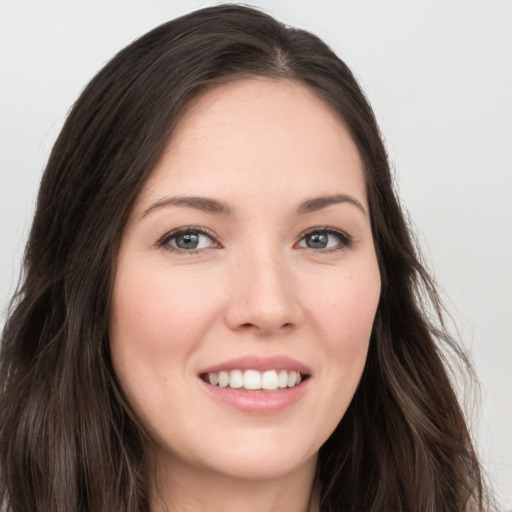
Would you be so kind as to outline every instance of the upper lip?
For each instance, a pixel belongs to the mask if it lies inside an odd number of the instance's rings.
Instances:
[[[306,365],[288,356],[282,355],[268,357],[254,356],[247,356],[233,359],[210,366],[201,370],[200,374],[211,373],[218,373],[219,371],[242,370],[246,370],[250,369],[259,371],[276,370],[284,370],[295,371],[305,375],[311,375],[311,369]]]

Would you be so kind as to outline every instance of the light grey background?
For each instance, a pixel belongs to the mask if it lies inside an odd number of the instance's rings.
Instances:
[[[373,105],[385,137],[402,197],[412,217],[429,266],[433,269],[461,335],[472,355],[481,383],[482,399],[473,421],[479,451],[503,506],[512,508],[512,62],[512,0],[330,0],[246,0],[250,4],[263,7],[282,20],[314,32],[328,42],[355,72]],[[0,308],[2,316],[16,283],[21,255],[30,223],[40,175],[66,114],[85,84],[114,53],[147,30],[174,17],[212,2],[156,0],[44,0],[0,0]]]

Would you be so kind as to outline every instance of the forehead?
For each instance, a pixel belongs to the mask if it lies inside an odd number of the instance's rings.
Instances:
[[[361,157],[346,127],[329,106],[305,86],[292,81],[251,78],[227,83],[208,90],[191,101],[178,123],[163,155],[140,196],[143,201],[162,193],[227,196],[241,194],[248,197],[259,192],[287,191],[291,194],[296,188],[298,194],[327,194],[337,187],[356,195],[362,203],[366,204],[366,194]]]

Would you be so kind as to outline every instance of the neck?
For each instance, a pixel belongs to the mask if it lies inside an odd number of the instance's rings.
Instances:
[[[289,473],[270,478],[239,478],[213,471],[203,470],[175,461],[171,464],[158,463],[156,471],[156,484],[150,492],[151,512],[194,512],[206,510],[210,512],[280,512],[319,512],[319,490],[314,488],[316,461],[316,456],[298,468]]]

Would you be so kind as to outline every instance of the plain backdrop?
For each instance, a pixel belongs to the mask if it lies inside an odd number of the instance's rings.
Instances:
[[[382,128],[403,201],[410,214],[430,269],[434,272],[463,341],[472,356],[481,384],[481,404],[469,408],[480,454],[503,506],[512,508],[512,110],[512,0],[329,0],[246,0],[248,4],[262,7],[283,21],[310,30],[323,38],[354,71],[368,96]],[[21,255],[31,221],[40,175],[67,112],[86,83],[112,55],[135,38],[162,22],[213,2],[155,0],[0,0],[0,309],[3,323],[8,300],[16,285]]]

